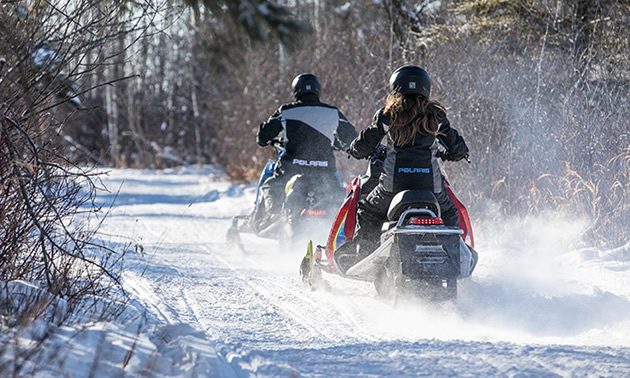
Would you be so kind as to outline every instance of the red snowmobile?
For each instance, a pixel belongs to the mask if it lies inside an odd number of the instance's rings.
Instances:
[[[302,261],[300,271],[302,279],[313,287],[319,286],[323,281],[322,272],[341,276],[346,278],[373,282],[379,295],[395,299],[401,295],[417,295],[435,301],[456,299],[457,293],[457,280],[470,276],[478,260],[477,252],[473,249],[474,241],[470,220],[465,206],[458,200],[447,181],[447,190],[458,211],[460,223],[458,227],[446,227],[440,217],[440,207],[433,193],[428,191],[406,190],[395,195],[389,208],[387,221],[383,225],[379,247],[364,259],[347,268],[348,264],[342,260],[351,256],[336,253],[343,244],[354,236],[357,204],[359,199],[366,196],[377,185],[384,158],[384,151],[372,156],[366,174],[356,178],[346,188],[347,195],[337,214],[331,227],[326,245],[318,245],[315,249],[311,240],[308,245],[306,255]]]

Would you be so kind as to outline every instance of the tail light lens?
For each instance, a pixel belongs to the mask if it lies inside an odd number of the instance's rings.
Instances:
[[[409,225],[444,225],[443,219],[439,218],[427,218],[415,217],[411,217],[407,223]]]
[[[319,216],[323,216],[327,214],[328,213],[324,210],[315,210],[305,209],[304,211],[303,209],[302,215],[308,215]]]

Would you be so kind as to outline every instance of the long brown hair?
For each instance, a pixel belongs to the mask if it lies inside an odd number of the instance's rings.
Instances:
[[[392,93],[387,97],[384,113],[390,117],[389,133],[393,143],[397,146],[402,146],[413,142],[416,134],[421,133],[439,135],[439,127],[438,114],[445,111],[445,106],[439,102],[434,100],[430,100],[421,95],[403,95],[399,93]]]

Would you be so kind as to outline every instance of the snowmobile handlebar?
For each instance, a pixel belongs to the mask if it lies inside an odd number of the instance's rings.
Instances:
[[[273,138],[275,139],[271,139],[268,144],[269,145],[273,146],[279,149],[283,149],[285,148],[285,144],[284,139]]]
[[[373,157],[379,159],[385,159],[385,158],[387,155],[387,148],[385,145],[379,144],[376,149],[374,153],[373,152]]]

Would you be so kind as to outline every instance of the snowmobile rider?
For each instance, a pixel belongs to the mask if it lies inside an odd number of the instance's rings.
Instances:
[[[433,191],[439,203],[443,220],[446,226],[460,226],[457,210],[448,195],[438,163],[438,144],[442,145],[446,152],[440,157],[444,160],[458,161],[468,156],[468,149],[463,139],[455,129],[451,127],[445,111],[445,106],[429,97],[431,85],[430,77],[424,69],[414,65],[405,65],[395,70],[390,78],[390,93],[387,98],[385,106],[377,111],[370,126],[366,129],[352,142],[348,151],[354,157],[358,159],[369,158],[381,145],[382,138],[386,137],[387,153],[378,185],[363,199],[358,202],[355,236],[349,248],[356,249],[355,263],[366,257],[379,246],[382,225],[387,219],[387,211],[394,195],[400,191],[412,189]]]
[[[333,153],[334,149],[346,150],[349,144],[357,135],[355,128],[336,107],[320,102],[321,81],[313,74],[303,73],[293,79],[292,89],[296,102],[282,105],[267,121],[260,124],[256,142],[261,146],[267,146],[275,140],[281,140],[285,150],[277,163],[273,175],[264,182],[261,187],[265,215],[258,227],[261,229],[275,221],[281,213],[285,196],[285,186],[288,180],[296,174],[317,175],[319,182],[327,188],[341,188],[337,174],[335,157]]]

